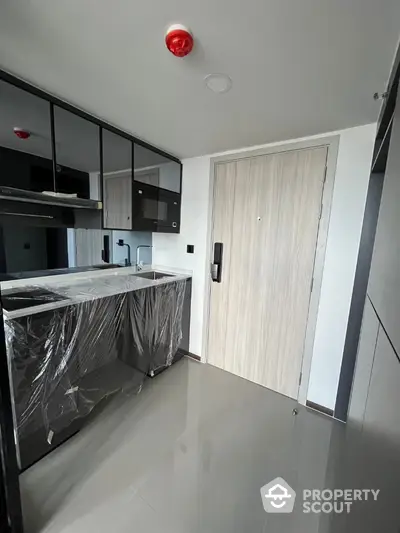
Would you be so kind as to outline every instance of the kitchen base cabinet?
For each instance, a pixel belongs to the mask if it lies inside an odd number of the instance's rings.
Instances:
[[[20,466],[22,470],[34,463],[80,429],[93,409],[108,397],[121,390],[135,390],[135,381],[142,381],[142,374],[127,366],[118,359],[117,344],[123,319],[121,305],[125,295],[116,295],[109,297],[67,306],[51,311],[26,316],[6,322],[6,331],[14,400],[14,414],[18,436]]]
[[[187,279],[144,289],[131,293],[133,299],[129,313],[133,310],[134,318],[131,322],[131,327],[121,336],[124,344],[119,351],[124,362],[147,375],[154,376],[178,360],[188,351],[191,295],[191,279]]]
[[[190,307],[190,280],[185,279],[132,290],[127,279],[127,291],[107,296],[32,314],[26,309],[27,315],[5,320],[6,341],[12,389],[14,415],[20,470],[26,469],[85,426],[92,417],[97,415],[115,394],[135,394],[141,391],[144,380],[155,371],[165,368],[174,362],[182,337],[182,317],[185,301]],[[105,282],[106,289],[110,291],[110,286]]]
[[[178,348],[174,354],[172,360],[172,364],[178,361],[184,356],[189,354],[190,327],[191,307],[192,279],[186,279],[183,295],[183,302],[181,302],[182,307],[181,326],[181,336]],[[168,367],[166,363],[167,357],[167,352],[159,354],[154,360],[150,373],[152,377],[157,375]]]

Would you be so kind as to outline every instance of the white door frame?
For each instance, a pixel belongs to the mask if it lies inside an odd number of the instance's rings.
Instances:
[[[204,363],[208,361],[209,324],[211,292],[212,282],[209,273],[212,260],[213,243],[212,238],[214,219],[214,198],[215,168],[217,163],[236,161],[257,156],[277,154],[290,151],[321,147],[328,147],[326,177],[322,197],[322,209],[318,232],[313,274],[313,284],[310,298],[307,325],[303,353],[301,376],[297,400],[301,405],[306,405],[314,342],[321,288],[332,201],[340,136],[336,135],[298,142],[289,143],[214,157],[210,159],[209,213],[207,232],[206,270],[207,274],[205,290],[204,320],[203,333],[204,345],[203,349],[204,357]]]

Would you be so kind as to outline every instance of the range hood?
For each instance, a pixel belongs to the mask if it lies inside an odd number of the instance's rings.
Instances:
[[[0,200],[4,200],[49,205],[77,209],[75,208],[83,209],[102,210],[102,202],[95,200],[68,197],[53,195],[5,186],[0,186]]]

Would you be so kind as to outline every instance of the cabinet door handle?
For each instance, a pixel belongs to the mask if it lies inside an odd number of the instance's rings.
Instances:
[[[177,227],[177,223],[175,222],[173,222],[172,225],[173,228],[176,228]]]
[[[213,262],[211,265],[211,278],[213,282],[221,283],[222,271],[223,246],[223,243],[217,243],[217,241],[214,245],[214,257]]]

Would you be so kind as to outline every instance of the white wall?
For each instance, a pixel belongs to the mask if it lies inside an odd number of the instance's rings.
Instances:
[[[375,124],[345,130],[341,133],[329,230],[316,329],[308,394],[308,399],[319,404],[334,409],[346,333],[361,232],[375,135]]]
[[[325,261],[310,378],[308,399],[333,409],[335,402],[351,298],[369,176],[376,125],[372,124],[290,141],[295,142],[335,135],[340,135],[339,149]],[[210,199],[210,158],[219,154],[183,160],[182,210],[181,231],[179,235],[153,234],[153,263],[193,270],[192,313],[190,335],[190,352],[204,357],[205,340],[204,336],[205,294],[209,272],[206,256],[208,242]],[[186,253],[186,244],[193,244],[196,252],[192,255]],[[263,147],[258,146],[224,153],[235,153]],[[264,145],[268,147],[291,143],[287,142]]]
[[[190,336],[190,352],[199,355],[203,355],[203,330],[204,296],[206,288],[207,267],[206,262],[207,232],[209,205],[209,184],[210,156],[202,157],[183,160],[181,227],[180,234],[169,234],[153,233],[153,264],[188,269],[193,272]],[[193,244],[195,248],[194,254],[186,254],[186,244]]]

